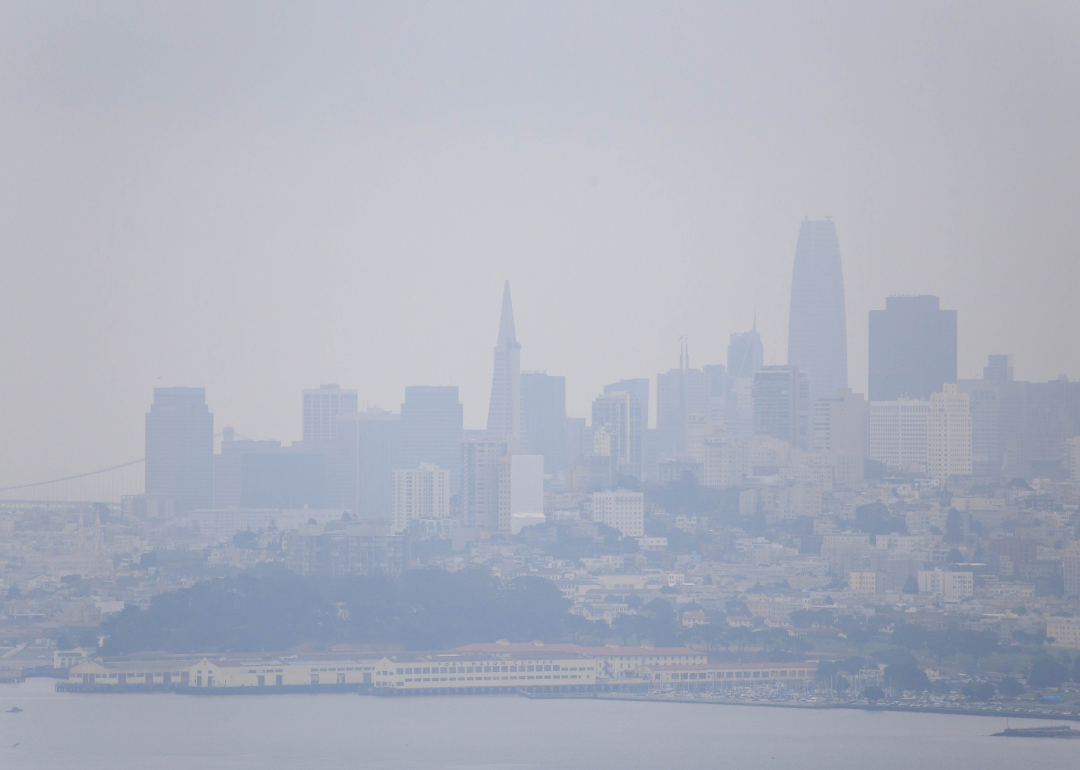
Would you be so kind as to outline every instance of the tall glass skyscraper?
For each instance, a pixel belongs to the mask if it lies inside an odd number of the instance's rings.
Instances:
[[[839,389],[847,387],[847,352],[845,300],[841,259],[835,224],[829,219],[813,221],[807,219],[801,223],[795,255],[789,316],[788,365],[797,367],[808,376],[811,404],[818,398],[835,395]]]

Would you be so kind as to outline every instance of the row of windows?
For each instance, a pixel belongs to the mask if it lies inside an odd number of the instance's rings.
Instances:
[[[559,663],[551,665],[532,665],[474,666],[426,667],[398,668],[396,672],[398,675],[427,674],[483,673],[505,673],[543,671],[560,671]],[[579,667],[565,667],[561,670],[572,671],[579,671],[592,670],[592,668]]]
[[[812,674],[809,670],[781,670],[772,672],[752,671],[741,671],[686,673],[672,673],[666,676],[672,680],[688,680],[703,679],[768,678],[772,677],[779,678],[798,677],[807,678]],[[662,679],[662,674],[656,674],[654,679]]]
[[[568,674],[556,675],[552,675],[485,677],[481,676],[471,677],[427,678],[405,679],[405,683],[410,683],[458,681],[472,681],[531,680],[538,679],[545,680],[565,678],[569,679],[580,678],[584,678],[584,675]]]

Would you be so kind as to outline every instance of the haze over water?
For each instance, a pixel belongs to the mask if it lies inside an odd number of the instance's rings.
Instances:
[[[49,680],[33,680],[22,685],[0,686],[0,712],[18,704],[22,714],[0,714],[0,766],[6,770],[190,768],[392,768],[396,770],[447,768],[564,768],[638,770],[661,768],[829,768],[833,770],[932,768],[1075,768],[1080,754],[1080,741],[989,738],[1006,724],[999,718],[837,710],[824,711],[715,705],[584,700],[532,700],[516,697],[373,698],[353,695],[209,697],[140,694],[97,696],[55,693]],[[1027,720],[1010,720],[1014,727]]]

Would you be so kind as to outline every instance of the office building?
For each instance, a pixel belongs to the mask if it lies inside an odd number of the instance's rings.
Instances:
[[[346,509],[357,519],[391,521],[393,513],[393,471],[401,466],[401,425],[399,415],[373,407],[353,415],[341,416],[337,423],[337,433],[326,453],[327,473],[327,505]]]
[[[939,568],[932,570],[918,570],[917,575],[919,593],[939,598],[946,602],[957,602],[973,596],[973,572],[946,571]]]
[[[766,435],[788,442],[790,446],[809,452],[811,439],[810,423],[809,383],[805,375],[798,367],[784,366],[766,366],[754,373],[752,395],[753,399],[755,434]]]
[[[509,450],[507,441],[490,441],[479,439],[469,439],[461,444],[461,463],[462,489],[461,494],[462,510],[465,526],[496,531],[500,530],[500,508],[504,509],[504,518],[509,516],[509,496],[504,476],[509,476]]]
[[[841,488],[856,489],[862,485],[864,470],[864,426],[866,419],[866,402],[862,394],[856,394],[846,387],[831,396],[820,398],[814,403],[814,428],[813,451],[825,453],[834,470],[834,483]]]
[[[283,533],[282,545],[287,569],[302,575],[349,576],[382,574],[395,577],[408,569],[409,559],[408,540],[403,536],[393,534],[391,523],[352,523],[337,521],[318,524],[301,526],[297,531]]]
[[[969,476],[972,472],[972,427],[969,397],[967,393],[959,392],[955,383],[945,383],[942,393],[931,394],[928,420],[927,471],[929,477],[943,481],[953,476]]]
[[[727,374],[732,380],[745,379],[752,379],[754,373],[764,367],[763,347],[760,336],[756,329],[756,319],[751,331],[743,333],[735,333],[731,335],[727,351]]]
[[[727,368],[723,365],[704,365],[701,370],[708,379],[710,392],[708,419],[712,422],[722,422],[726,420],[727,397],[731,386],[731,382],[727,374]]]
[[[649,416],[650,382],[648,378],[635,378],[623,380],[604,386],[603,392],[605,395],[616,392],[626,393],[640,405],[636,425],[631,425],[631,432],[639,435],[640,448],[636,456],[640,459],[630,461],[640,463],[642,467],[641,476],[645,476],[645,467],[647,463],[647,432],[649,428]]]
[[[232,429],[226,427],[221,445],[221,453],[214,456],[214,508],[276,509],[323,508],[326,500],[326,467],[323,451],[312,451],[310,444],[303,443],[284,448],[279,441],[236,440]]]
[[[302,419],[302,434],[304,443],[329,443],[336,437],[336,422],[339,415],[348,415],[358,413],[358,398],[357,391],[343,389],[335,384],[325,384],[316,389],[303,390]]]
[[[509,508],[510,520],[508,525],[500,521],[500,531],[518,534],[524,527],[545,523],[544,506],[544,479],[545,471],[543,455],[513,455],[510,459],[510,503]]]
[[[874,401],[892,401],[903,398],[927,401],[932,393],[941,392],[944,383],[957,381],[957,314],[955,310],[942,310],[937,296],[891,296],[886,299],[886,309],[869,311],[869,400]]]
[[[592,494],[592,521],[617,529],[625,537],[644,537],[644,494],[623,489],[613,491],[599,492]]]
[[[199,508],[210,508],[213,503],[213,485],[214,439],[213,418],[206,403],[204,388],[154,388],[154,401],[145,418],[145,489],[148,507],[159,515],[180,514]]]
[[[869,409],[869,458],[882,463],[891,471],[916,472],[925,472],[928,456],[930,402],[907,399],[885,402],[870,402]]]
[[[422,463],[432,464],[449,471],[452,494],[460,488],[460,448],[463,438],[463,408],[459,400],[459,392],[457,386],[411,386],[405,388],[405,401],[401,406],[401,452],[399,468],[416,468]]]
[[[495,441],[508,441],[515,446],[515,451],[525,451],[527,447],[524,412],[521,395],[520,352],[521,347],[516,338],[509,283],[505,281],[498,337],[494,352],[494,369],[487,425],[488,439]]]
[[[657,374],[657,435],[659,456],[665,459],[685,455],[687,450],[686,433],[688,416],[694,414],[710,414],[711,386],[708,378],[702,371],[690,368],[688,348],[684,342],[680,352],[680,367],[663,374]]]
[[[567,471],[570,466],[569,461],[565,385],[565,376],[550,376],[545,372],[523,372],[520,378],[526,433],[529,439],[529,449],[531,453],[544,456],[545,469],[552,474]]]
[[[422,463],[415,469],[397,469],[393,471],[393,521],[394,533],[406,532],[411,522],[421,519],[443,518],[450,515],[450,489],[449,472],[432,464]]]
[[[642,432],[642,404],[637,398],[628,393],[620,391],[610,391],[594,399],[592,406],[592,427],[594,432],[600,428],[606,428],[609,444],[607,454],[612,457],[617,469],[624,469],[629,465],[634,465],[637,469],[632,475],[639,479],[644,445],[644,436]]]
[[[805,220],[801,223],[795,253],[790,302],[788,346],[788,365],[798,367],[808,378],[811,403],[824,396],[830,396],[847,387],[847,351],[845,299],[841,260],[835,224],[829,219],[818,221]]]

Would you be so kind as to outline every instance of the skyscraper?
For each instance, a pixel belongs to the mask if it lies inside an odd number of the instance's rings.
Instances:
[[[959,392],[956,383],[945,383],[942,392],[931,395],[928,422],[927,463],[927,474],[932,478],[943,481],[953,476],[969,476],[972,472],[972,427],[969,397],[967,393]]]
[[[336,435],[336,421],[339,414],[355,414],[358,410],[358,395],[356,390],[346,390],[335,384],[325,384],[316,389],[307,389],[303,391],[302,432],[303,442],[330,443]]]
[[[521,395],[525,419],[525,431],[529,440],[529,449],[533,454],[544,455],[544,467],[549,474],[567,470],[569,466],[568,459],[566,415],[565,377],[548,375],[544,372],[526,372],[521,374]]]
[[[727,374],[732,380],[745,379],[751,379],[754,372],[760,370],[764,364],[763,348],[760,336],[756,329],[756,318],[752,330],[742,333],[735,333],[731,335],[727,351]]]
[[[847,353],[845,300],[841,260],[835,225],[830,219],[816,221],[806,220],[801,223],[796,249],[791,290],[788,344],[788,365],[798,367],[808,377],[811,403],[821,396],[832,396],[839,390],[847,387]]]
[[[755,433],[767,435],[788,442],[790,446],[806,451],[810,450],[810,409],[808,380],[798,367],[788,366],[766,366],[754,374],[753,391]]]
[[[507,440],[517,445],[517,451],[526,451],[527,445],[521,396],[520,347],[516,337],[509,284],[506,280],[504,287],[498,337],[494,352],[494,369],[487,425],[488,436],[493,440]]]
[[[634,475],[640,479],[642,455],[644,444],[641,432],[641,413],[642,409],[640,401],[629,393],[618,391],[610,391],[595,399],[592,404],[592,429],[605,428],[610,438],[610,448],[609,453],[616,470],[629,465],[634,466],[632,471],[620,470],[626,475]]]
[[[688,348],[684,343],[680,351],[680,367],[663,374],[657,374],[657,429],[658,453],[660,458],[680,457],[686,454],[686,438],[687,422],[691,415],[709,415],[711,403],[711,385],[709,377],[699,370],[690,368]]]
[[[619,381],[605,386],[603,391],[605,395],[616,392],[624,392],[637,401],[639,408],[633,412],[636,425],[631,425],[631,432],[637,435],[640,443],[640,448],[632,453],[637,457],[630,462],[640,463],[642,476],[646,476],[647,450],[647,436],[649,421],[649,395],[650,383],[648,378],[636,378]]]
[[[834,470],[835,484],[842,488],[860,488],[864,475],[864,425],[866,417],[866,402],[862,395],[853,393],[850,389],[842,389],[834,395],[820,398],[814,404],[814,424],[813,447],[815,451],[825,452]]]
[[[869,400],[874,401],[891,401],[903,398],[926,400],[934,393],[941,392],[944,383],[957,381],[957,311],[940,309],[940,299],[935,296],[891,296],[886,299],[886,310],[871,310],[869,314]]]
[[[511,466],[507,442],[502,442],[471,439],[461,444],[461,469],[462,483],[461,502],[465,526],[499,531],[501,518],[509,519],[509,491],[508,484]]]
[[[456,386],[411,386],[405,388],[405,401],[401,407],[401,455],[399,468],[414,469],[422,463],[430,463],[450,472],[450,479],[452,494],[460,490],[460,448],[463,438],[463,409]]]
[[[327,482],[327,506],[347,509],[356,517],[366,520],[388,520],[392,517],[393,495],[393,470],[400,467],[400,416],[389,411],[374,408],[339,417],[335,439],[326,451]]]
[[[197,508],[210,508],[213,503],[213,479],[214,445],[213,417],[206,404],[204,388],[175,387],[171,388],[155,388],[153,404],[145,419],[145,490],[148,503],[161,513],[181,514]]]

